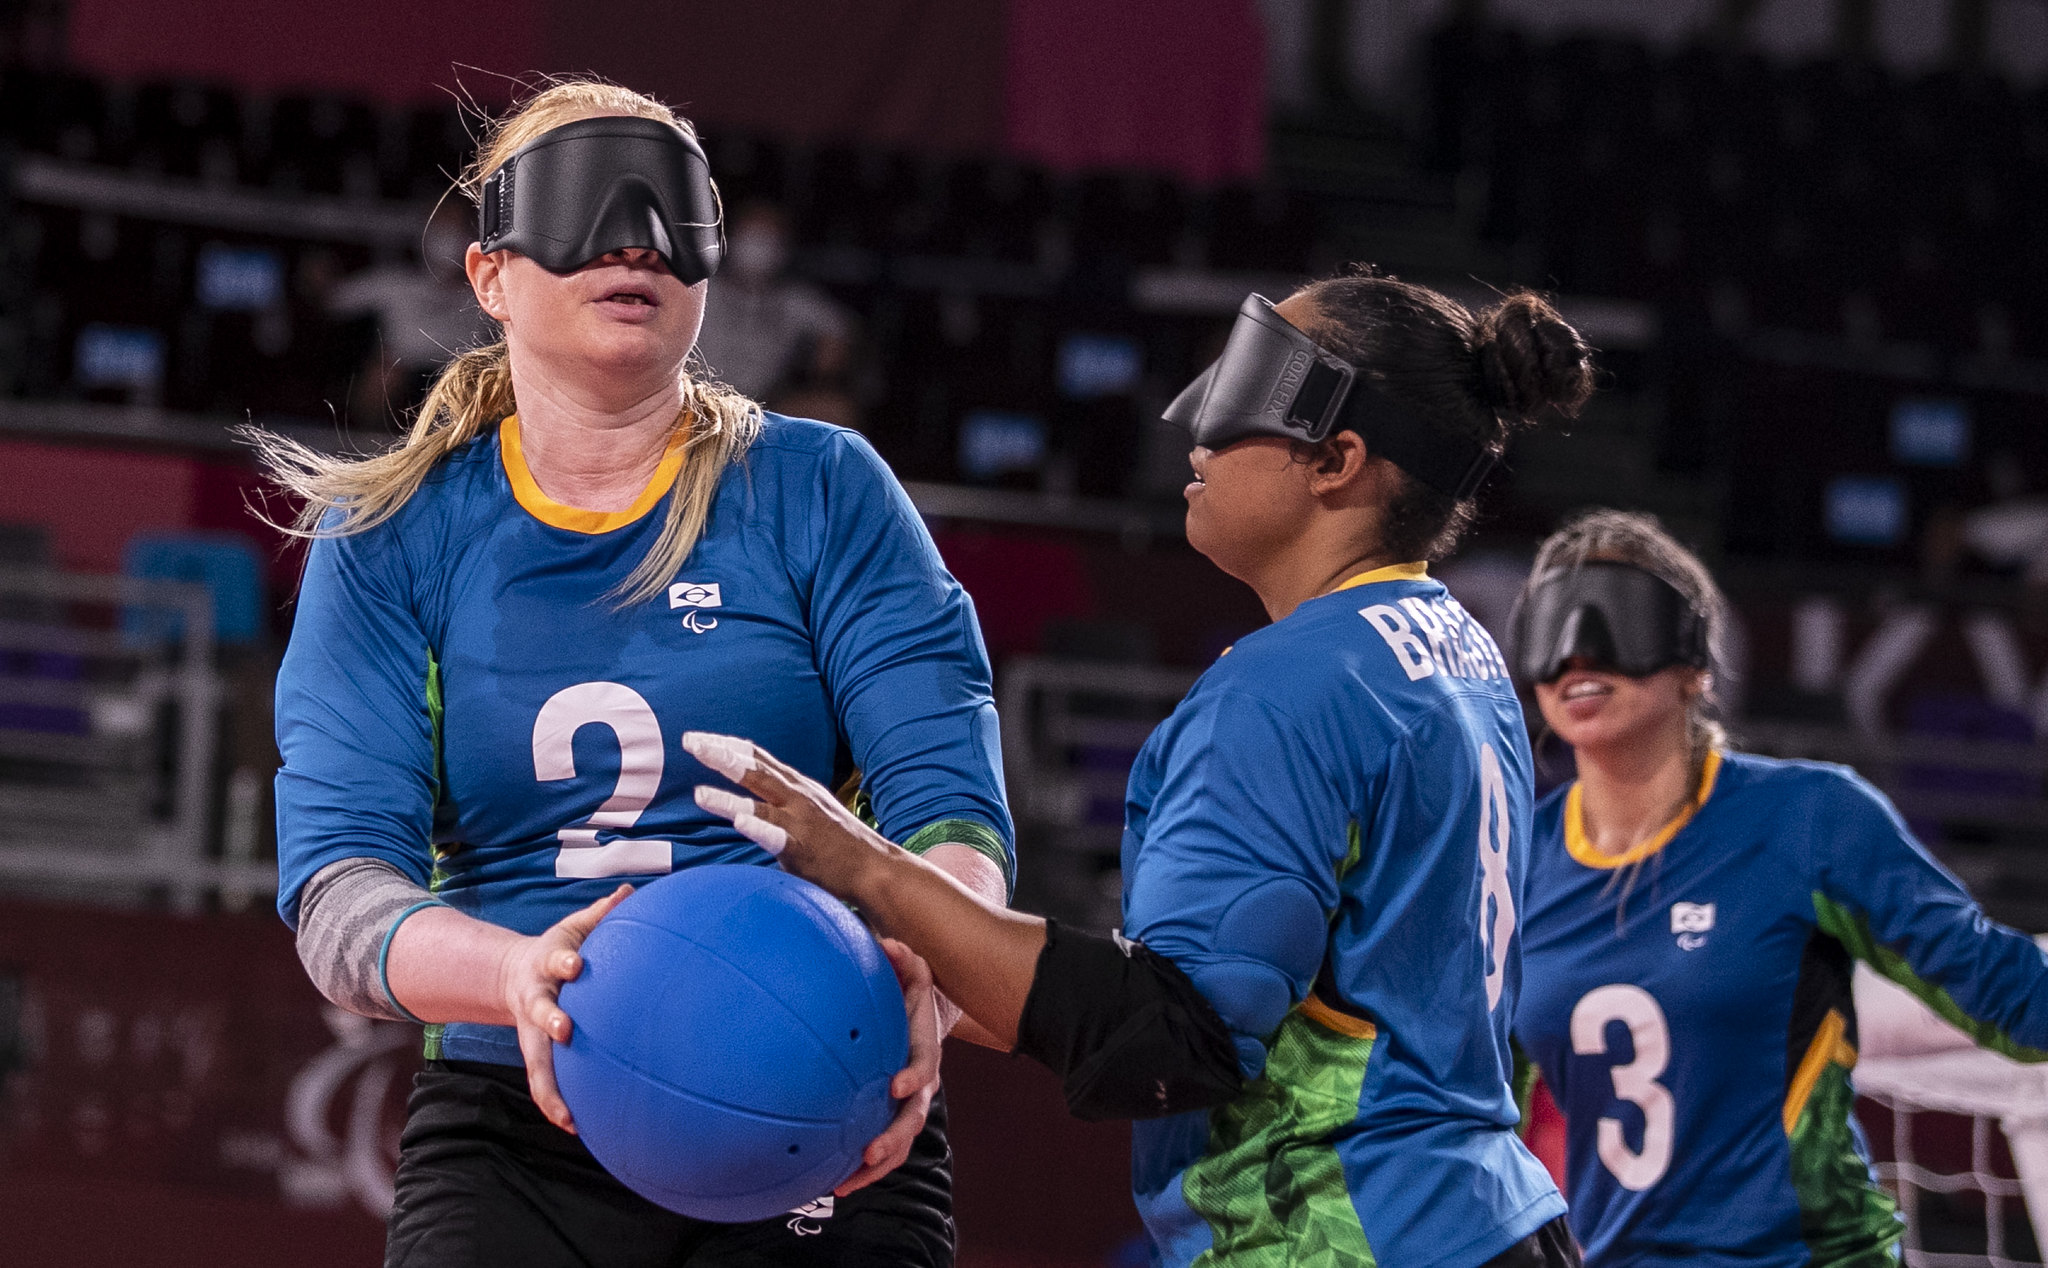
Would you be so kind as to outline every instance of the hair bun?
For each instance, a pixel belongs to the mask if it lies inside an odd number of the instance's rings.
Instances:
[[[1531,292],[1519,292],[1478,315],[1478,337],[1474,351],[1478,369],[1481,401],[1497,411],[1526,420],[1549,407],[1567,415],[1575,414],[1591,394],[1595,383],[1591,348],[1545,299]]]

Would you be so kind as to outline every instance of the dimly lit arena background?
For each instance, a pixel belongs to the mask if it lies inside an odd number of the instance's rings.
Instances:
[[[544,74],[595,71],[670,102],[699,124],[729,218],[774,246],[761,276],[790,297],[745,388],[779,410],[857,427],[895,469],[977,609],[995,670],[1024,907],[1102,929],[1116,924],[1123,779],[1139,744],[1208,662],[1265,619],[1255,597],[1185,545],[1186,440],[1159,411],[1217,352],[1237,304],[1362,260],[1474,302],[1511,286],[1544,290],[1600,351],[1601,391],[1574,425],[1522,439],[1484,491],[1480,527],[1438,575],[1498,633],[1538,540],[1575,507],[1650,510],[1713,566],[1738,610],[1734,735],[1749,750],[1848,762],[1876,782],[1997,919],[2048,931],[2048,3],[2038,0],[655,0],[356,0],[0,0],[0,1263],[221,1267],[376,1263],[417,1029],[338,1013],[310,986],[274,913],[271,690],[304,553],[252,513],[286,514],[230,428],[250,421],[323,449],[367,449],[395,440],[437,364],[480,329],[456,264],[472,212],[449,192],[480,123]],[[1142,1264],[1123,1127],[1072,1122],[1042,1069],[958,1044],[949,1053],[962,1265],[973,1268]],[[1953,1119],[1895,1131],[1891,1108],[1864,1102],[1879,1155],[1952,1176],[1920,1197],[1914,1228],[1928,1265],[2038,1260],[2004,1136]]]

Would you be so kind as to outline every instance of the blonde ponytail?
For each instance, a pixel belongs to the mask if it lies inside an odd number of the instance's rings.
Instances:
[[[514,410],[508,351],[503,340],[461,354],[443,369],[423,402],[405,440],[381,453],[360,458],[324,453],[289,438],[251,427],[242,430],[272,481],[303,503],[292,523],[274,526],[299,537],[350,535],[376,527],[401,509],[436,464]]]
[[[516,410],[507,344],[502,340],[460,354],[442,370],[420,407],[404,440],[381,453],[362,458],[323,453],[297,441],[253,427],[240,429],[273,483],[302,502],[292,522],[272,525],[297,537],[343,536],[370,530],[398,513],[440,461]],[[670,494],[663,529],[645,557],[609,597],[621,608],[658,596],[684,563],[702,534],[724,468],[741,458],[762,429],[761,407],[733,390],[683,371],[682,406],[672,427],[685,430],[685,458]],[[625,115],[658,119],[691,133],[689,124],[652,98],[594,78],[557,79],[489,127],[458,187],[474,202],[487,175],[527,142],[566,123],[599,115]]]

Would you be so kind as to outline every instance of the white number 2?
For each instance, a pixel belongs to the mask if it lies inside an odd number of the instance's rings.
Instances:
[[[666,761],[661,727],[650,704],[635,690],[613,681],[580,683],[553,694],[537,715],[531,738],[535,778],[544,782],[576,778],[573,738],[583,726],[601,722],[611,728],[621,752],[620,770],[611,796],[580,826],[562,828],[557,835],[562,844],[555,868],[557,877],[582,879],[631,874],[657,874],[672,871],[672,847],[669,841],[619,838],[601,845],[597,839],[599,829],[631,829],[657,794]]]
[[[1662,1008],[1649,992],[1633,984],[1611,984],[1589,991],[1574,1008],[1570,1021],[1574,1053],[1590,1056],[1607,1052],[1606,1027],[1617,1020],[1628,1028],[1634,1049],[1633,1060],[1610,1068],[1615,1096],[1638,1106],[1644,1118],[1641,1152],[1628,1149],[1620,1120],[1602,1116],[1597,1123],[1597,1155],[1625,1189],[1640,1191],[1653,1186],[1667,1171],[1673,1153],[1675,1106],[1669,1090],[1655,1080],[1667,1069],[1670,1057],[1669,1029]]]
[[[1480,754],[1480,820],[1478,850],[1482,873],[1481,944],[1489,1011],[1496,1008],[1503,990],[1507,959],[1515,928],[1516,911],[1509,873],[1509,852],[1512,827],[1509,798],[1498,754],[1490,744],[1482,744]]]

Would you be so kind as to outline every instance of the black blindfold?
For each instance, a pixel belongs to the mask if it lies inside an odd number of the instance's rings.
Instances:
[[[1188,428],[1195,444],[1214,450],[1255,435],[1318,442],[1339,430],[1357,431],[1373,454],[1384,457],[1429,487],[1460,500],[1471,497],[1495,464],[1495,456],[1476,437],[1454,435],[1424,420],[1279,315],[1267,298],[1253,293],[1242,304],[1221,357],[1180,393],[1163,414],[1166,421]]]
[[[1525,591],[1511,623],[1510,640],[1515,675],[1526,682],[1545,683],[1560,678],[1572,657],[1583,657],[1593,668],[1639,678],[1678,664],[1709,668],[1706,622],[1683,594],[1660,577],[1629,564],[1611,561],[1593,561],[1554,570],[1535,580]]]
[[[579,120],[557,127],[519,149],[486,179],[481,198],[479,245],[483,251],[513,250],[555,273],[569,273],[612,251],[638,247],[660,253],[677,279],[692,285],[715,274],[724,253],[719,201],[706,157],[696,141],[675,127],[655,119],[609,116]]]

